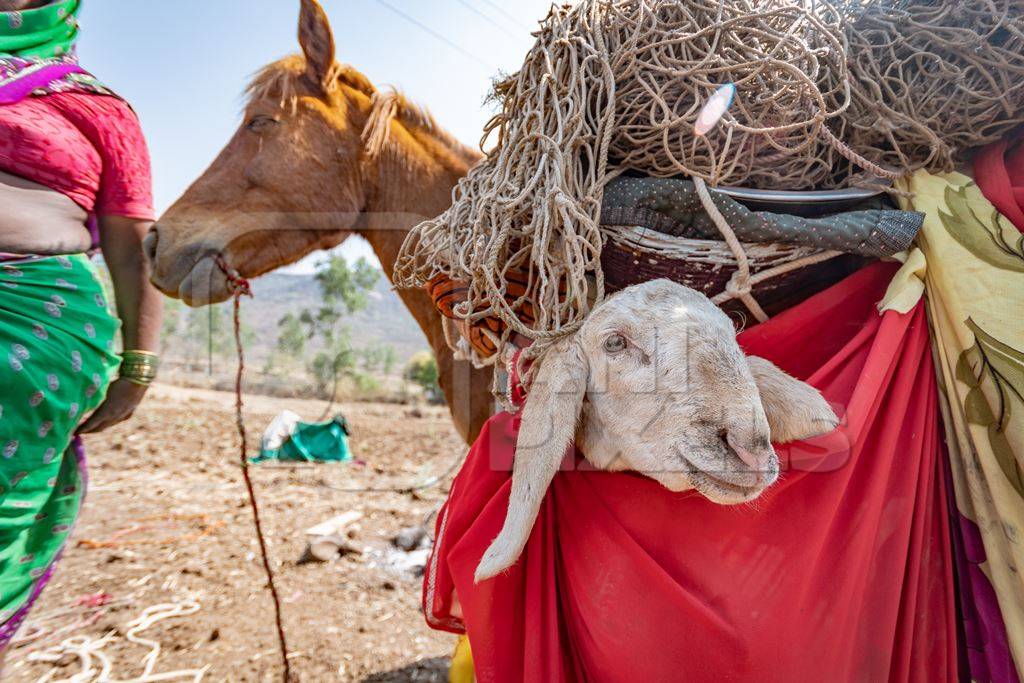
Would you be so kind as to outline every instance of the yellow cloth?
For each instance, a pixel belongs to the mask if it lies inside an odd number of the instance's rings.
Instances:
[[[474,683],[475,679],[472,656],[469,641],[465,635],[459,636],[455,651],[452,657],[449,669],[449,683]]]
[[[879,305],[880,312],[893,310],[901,314],[905,314],[913,309],[924,293],[925,287],[924,281],[927,264],[926,258],[921,250],[915,247],[908,252],[904,252],[894,255],[895,259],[900,261],[904,264],[897,272],[889,286],[885,295]]]
[[[978,525],[987,559],[980,566],[995,590],[1018,674],[1024,673],[1024,497],[1024,243],[1021,233],[997,212],[969,177],[956,173],[935,176],[920,170],[900,187],[914,194],[902,207],[927,214],[917,241],[920,257],[911,254],[897,279],[901,284],[886,297],[887,305],[901,311],[914,296],[914,280],[923,278],[940,386],[940,402],[946,428],[956,502],[960,513]]]

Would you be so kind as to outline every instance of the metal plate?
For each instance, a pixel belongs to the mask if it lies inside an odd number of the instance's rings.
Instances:
[[[882,190],[858,188],[814,191],[786,191],[733,187],[714,187],[713,190],[732,197],[752,210],[778,212],[806,216],[814,216],[840,212],[851,208],[861,202],[885,194]]]

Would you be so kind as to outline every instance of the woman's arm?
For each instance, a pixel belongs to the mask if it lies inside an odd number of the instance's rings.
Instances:
[[[143,254],[142,243],[152,222],[118,216],[107,216],[100,219],[100,244],[103,256],[112,278],[118,315],[122,321],[123,349],[158,352],[163,306],[163,296],[149,282],[149,265]]]
[[[151,222],[120,216],[102,216],[100,220],[100,244],[105,261],[112,277],[117,310],[122,323],[123,349],[157,352],[159,344],[163,305],[162,295],[149,283],[149,265],[143,255],[142,242],[150,226]],[[78,433],[97,432],[129,418],[145,394],[147,388],[120,378],[110,384],[105,400],[79,428]]]

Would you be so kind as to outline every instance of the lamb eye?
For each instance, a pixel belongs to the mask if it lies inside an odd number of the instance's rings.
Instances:
[[[617,334],[613,334],[606,338],[604,342],[604,350],[609,353],[617,353],[623,351],[627,346],[627,342],[624,336]]]
[[[260,132],[273,125],[277,125],[278,121],[272,117],[268,116],[255,116],[246,123],[246,127],[249,131],[256,132]]]

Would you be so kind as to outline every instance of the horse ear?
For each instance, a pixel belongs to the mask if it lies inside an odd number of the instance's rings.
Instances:
[[[317,0],[301,0],[298,37],[306,62],[306,77],[325,92],[329,91],[334,72],[335,56],[335,43],[327,15]]]
[[[476,583],[491,578],[515,563],[528,540],[546,491],[575,435],[587,384],[588,365],[578,342],[571,338],[550,349],[542,360],[523,409],[521,424],[517,440],[508,508],[502,529],[483,555],[475,573]]]
[[[748,356],[747,361],[757,387],[769,425],[771,442],[782,443],[806,439],[830,432],[837,426],[839,421],[831,407],[819,392],[808,384],[792,377],[767,360],[756,356]]]

